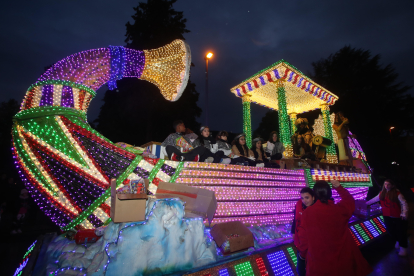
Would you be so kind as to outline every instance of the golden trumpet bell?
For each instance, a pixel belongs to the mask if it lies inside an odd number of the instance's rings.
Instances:
[[[148,81],[156,85],[160,90],[165,99],[169,101],[175,101],[179,99],[187,84],[189,76],[189,72],[191,64],[191,55],[190,46],[182,40],[174,40],[173,42],[157,49],[148,50],[144,50],[145,56],[145,65],[144,70],[140,78]]]

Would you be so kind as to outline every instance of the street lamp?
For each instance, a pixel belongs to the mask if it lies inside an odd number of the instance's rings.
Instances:
[[[206,126],[208,126],[208,61],[213,55],[214,54],[210,52],[205,56],[206,64],[206,96],[205,106],[206,112]]]

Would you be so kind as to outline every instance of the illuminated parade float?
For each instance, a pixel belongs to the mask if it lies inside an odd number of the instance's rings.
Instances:
[[[339,165],[334,143],[325,146],[324,161],[313,164],[294,160],[291,137],[295,132],[295,115],[316,109],[321,109],[321,116],[315,123],[313,136],[335,141],[329,107],[339,100],[337,96],[315,83],[286,61],[276,62],[230,90],[242,99],[244,126],[248,146],[252,146],[250,104],[255,103],[278,111],[280,138],[286,149],[281,169],[222,164],[171,161],[161,158],[160,147],[154,144],[148,148],[159,156],[145,155],[144,149],[121,143],[113,143],[90,127],[86,119],[88,107],[98,88],[105,84],[114,90],[117,80],[127,77],[134,77],[154,83],[167,101],[178,101],[186,86],[191,62],[190,48],[182,40],[176,40],[159,49],[139,51],[121,47],[110,47],[80,52],[57,62],[29,87],[18,114],[14,118],[13,131],[13,150],[16,166],[26,187],[37,204],[64,233],[50,241],[35,242],[29,249],[15,275],[20,275],[24,269],[31,269],[34,275],[163,275],[167,274],[222,275],[295,275],[296,255],[290,232],[294,207],[299,198],[299,191],[306,186],[312,187],[317,180],[338,180],[357,199],[365,199],[371,183],[370,170],[365,155],[355,138],[349,140],[358,171]],[[111,217],[111,201],[118,200],[116,192],[138,179],[147,179],[148,189],[155,195],[139,199],[144,203],[142,220],[115,223]],[[359,214],[367,219],[350,222],[350,231],[356,243],[361,246],[386,233],[381,216],[371,216],[364,210]],[[240,237],[235,235],[223,242],[218,242],[213,225],[220,227],[232,222],[240,229],[248,230],[253,239],[244,251],[232,250],[231,238]],[[26,267],[30,257],[41,250],[45,252],[30,268]],[[208,204],[197,206],[197,200],[203,197],[207,198]],[[338,194],[334,191],[334,201],[340,200]],[[195,203],[193,210],[189,207],[193,199]],[[130,213],[139,212],[134,209],[127,209]],[[75,240],[67,238],[72,234],[76,236]],[[111,178],[113,186],[111,200]]]

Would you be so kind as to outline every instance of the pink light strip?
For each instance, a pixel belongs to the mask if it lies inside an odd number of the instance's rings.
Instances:
[[[294,181],[296,182],[272,181],[250,180],[244,180],[228,178],[229,179],[219,178],[196,178],[184,177],[180,177],[176,179],[176,183],[180,183],[191,184],[191,186],[204,185],[217,185],[240,186],[266,186],[275,187],[279,186],[284,187],[306,187],[306,182]]]
[[[199,188],[203,188],[209,190],[214,191],[216,195],[216,199],[219,201],[234,200],[244,201],[249,200],[293,200],[298,199],[298,197],[300,190],[299,188],[262,188],[228,187],[206,186],[198,186]]]
[[[273,225],[291,223],[293,219],[293,211],[292,214],[283,214],[277,215],[259,216],[242,217],[226,218],[214,218],[212,224],[227,222],[232,221],[240,221],[245,224],[252,225]],[[208,223],[207,219],[203,222],[208,224]]]
[[[288,180],[297,181],[305,181],[304,176],[300,177],[285,176],[279,175],[262,174],[252,173],[227,172],[225,171],[217,171],[195,170],[191,170],[187,169],[180,172],[180,177],[189,176],[216,177],[229,178],[260,179],[275,180],[279,180],[290,181]]]
[[[275,213],[289,213],[294,211],[295,205],[297,201],[295,200],[293,201],[284,201],[276,202],[272,201],[264,202],[218,202],[218,206],[215,215],[215,217],[219,216],[224,217],[238,216],[253,215],[263,215]]]
[[[217,170],[236,171],[240,171],[252,173],[264,173],[277,174],[292,175],[296,175],[300,176],[304,175],[304,170],[295,170],[279,169],[267,168],[253,167],[237,165],[233,165],[212,163],[192,162],[184,162],[184,168],[193,169],[200,169]]]

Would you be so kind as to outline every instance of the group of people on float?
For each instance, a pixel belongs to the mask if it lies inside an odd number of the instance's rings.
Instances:
[[[351,194],[335,180],[331,181],[332,186],[340,196],[341,200],[335,204],[332,195],[332,191],[327,181],[316,181],[313,189],[306,187],[300,191],[301,198],[296,204],[294,212],[294,220],[292,226],[292,232],[294,243],[298,250],[297,255],[297,271],[299,276],[312,275],[367,275],[373,271],[360,252],[350,233],[348,223],[355,209],[355,201]],[[399,249],[399,256],[407,256],[407,222],[408,206],[406,201],[395,185],[393,181],[388,179],[384,181],[382,191],[375,197],[365,204],[370,205],[380,200],[386,229],[396,243],[394,248]]]
[[[279,164],[270,161],[282,159],[285,148],[282,143],[278,141],[278,136],[275,131],[271,133],[265,149],[263,147],[264,140],[260,138],[253,139],[251,149],[248,148],[246,142],[246,136],[244,133],[237,135],[231,144],[228,141],[228,133],[225,131],[220,131],[214,139],[210,134],[210,130],[208,126],[203,126],[200,128],[199,135],[195,135],[191,131],[187,130],[183,121],[178,120],[173,123],[173,128],[175,129],[175,133],[170,134],[161,145],[165,147],[168,158],[175,161],[188,161],[216,163],[235,164],[262,167],[279,168]]]

